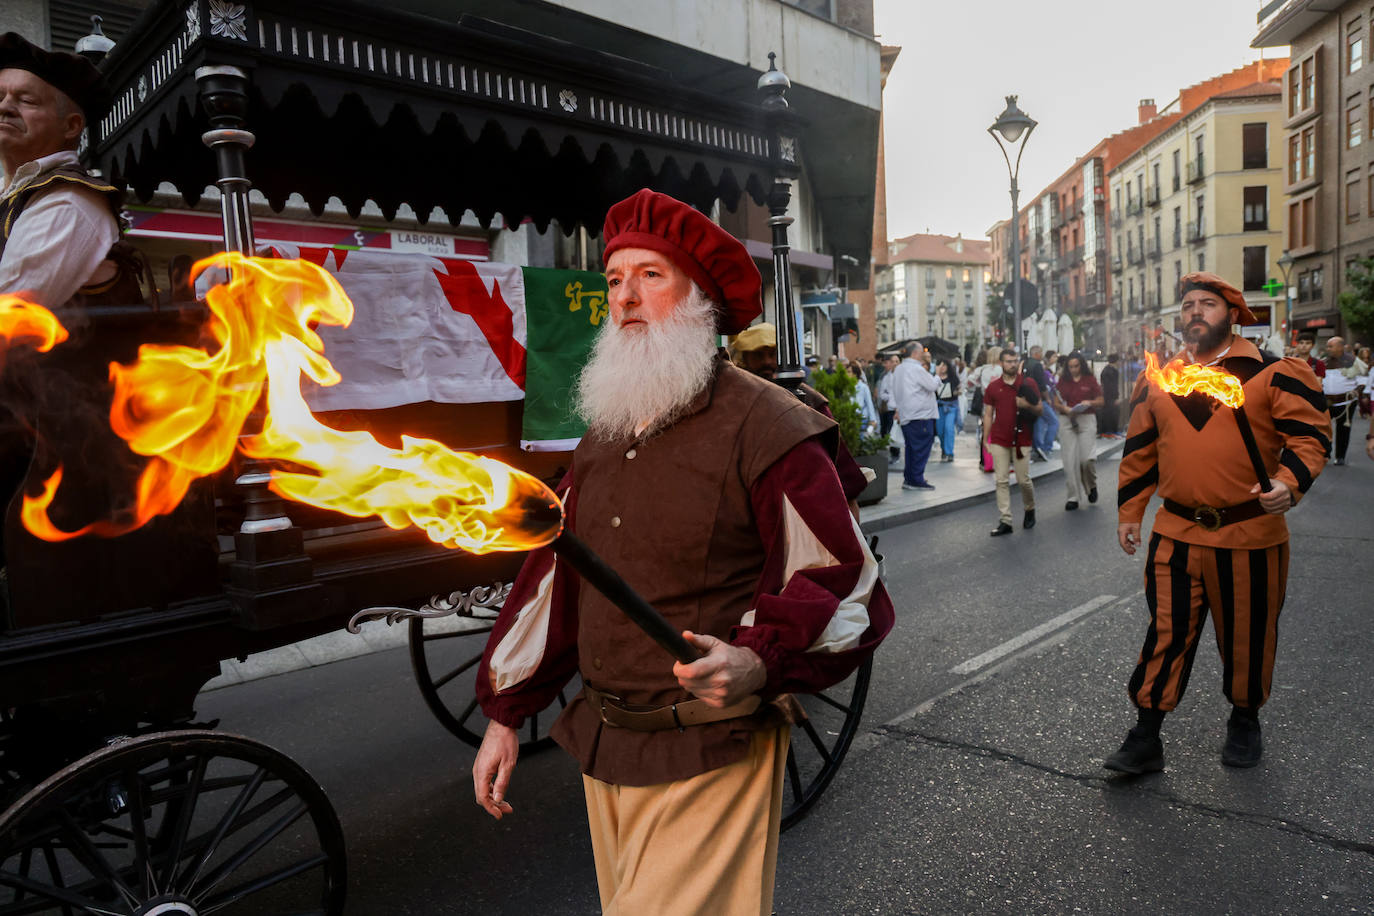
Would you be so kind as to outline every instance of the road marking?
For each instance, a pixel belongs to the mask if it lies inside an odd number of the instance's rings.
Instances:
[[[1065,626],[1108,603],[1117,599],[1116,595],[1100,595],[975,657],[969,659],[950,669],[950,673],[962,675],[970,674],[1039,639],[1049,633]]]

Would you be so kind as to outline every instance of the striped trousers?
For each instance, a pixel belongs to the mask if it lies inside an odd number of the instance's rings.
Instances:
[[[1278,620],[1285,596],[1289,551],[1288,542],[1256,550],[1215,548],[1191,544],[1155,534],[1151,538],[1145,570],[1145,591],[1151,618],[1142,650],[1127,691],[1137,707],[1165,712],[1174,710],[1186,689],[1196,653],[1205,614],[1210,611],[1223,667],[1223,691],[1234,706],[1257,710],[1269,697],[1276,649]]]

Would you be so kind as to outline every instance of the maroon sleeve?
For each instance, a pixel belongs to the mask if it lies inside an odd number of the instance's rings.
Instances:
[[[750,491],[759,533],[766,550],[765,566],[755,595],[753,624],[733,628],[731,643],[753,649],[763,659],[767,674],[763,695],[823,690],[846,677],[868,657],[891,629],[895,617],[892,603],[877,573],[877,565],[851,515],[834,466],[825,449],[814,438],[806,440],[772,465]]]
[[[867,486],[868,482],[860,467],[844,444],[840,442],[837,446],[835,465],[846,500],[855,500],[858,496]]]
[[[476,698],[487,717],[513,728],[520,728],[526,718],[546,708],[577,670],[577,617],[579,578],[566,564],[559,562],[552,548],[544,547],[529,554],[493,627],[479,665],[476,684]],[[533,629],[541,634],[531,645],[542,651],[538,664],[524,680],[498,691],[492,665],[495,657],[499,668],[503,644],[509,637],[514,639],[513,628],[522,614],[540,614],[546,617]],[[564,504],[565,526],[571,531],[574,524],[576,496],[571,469],[556,489]],[[550,600],[545,605],[538,601],[537,588],[552,568],[554,575]]]

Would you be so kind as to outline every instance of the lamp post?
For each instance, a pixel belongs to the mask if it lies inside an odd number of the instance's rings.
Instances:
[[[948,312],[946,305],[942,304],[937,309],[940,321],[940,337],[943,339],[947,339],[946,328],[946,316]]]
[[[1291,296],[1290,273],[1295,261],[1286,248],[1276,263],[1282,272],[1284,287],[1284,313],[1282,319],[1284,341],[1285,347],[1288,343],[1286,330],[1291,318]],[[1274,329],[1278,331],[1281,326],[1276,320]]]
[[[1020,160],[1030,135],[1037,123],[1017,107],[1017,96],[1010,95],[1006,97],[1007,106],[988,129],[1002,151],[1008,167],[1012,208],[1011,230],[1012,234],[1011,254],[1013,267],[1012,272],[1013,296],[1013,324],[1015,345],[1019,351],[1022,347],[1021,317],[1019,210],[1018,201],[1019,197],[1018,180]],[[1008,150],[1009,147],[1016,148],[1017,154],[1014,166]]]

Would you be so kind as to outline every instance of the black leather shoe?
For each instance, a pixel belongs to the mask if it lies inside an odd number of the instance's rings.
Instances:
[[[1123,773],[1138,775],[1164,770],[1164,759],[1162,742],[1158,734],[1142,730],[1138,727],[1130,729],[1120,749],[1107,758],[1103,765],[1108,769]]]
[[[1261,758],[1263,749],[1260,725],[1257,718],[1233,715],[1228,722],[1228,736],[1222,751],[1222,763],[1228,767],[1247,768],[1256,766]]]
[[[1035,526],[1036,522],[1035,510],[1029,510],[1025,512],[1023,520],[1023,529],[1030,529]]]
[[[1079,507],[1077,501],[1068,501],[1065,505],[1065,511],[1076,511]]]
[[[1088,494],[1088,502],[1094,504],[1098,501],[1098,491],[1096,487],[1092,487]]]
[[[1006,535],[1012,533],[1014,530],[1011,525],[1005,522],[1000,522],[997,528],[990,532],[990,536],[996,537]]]

